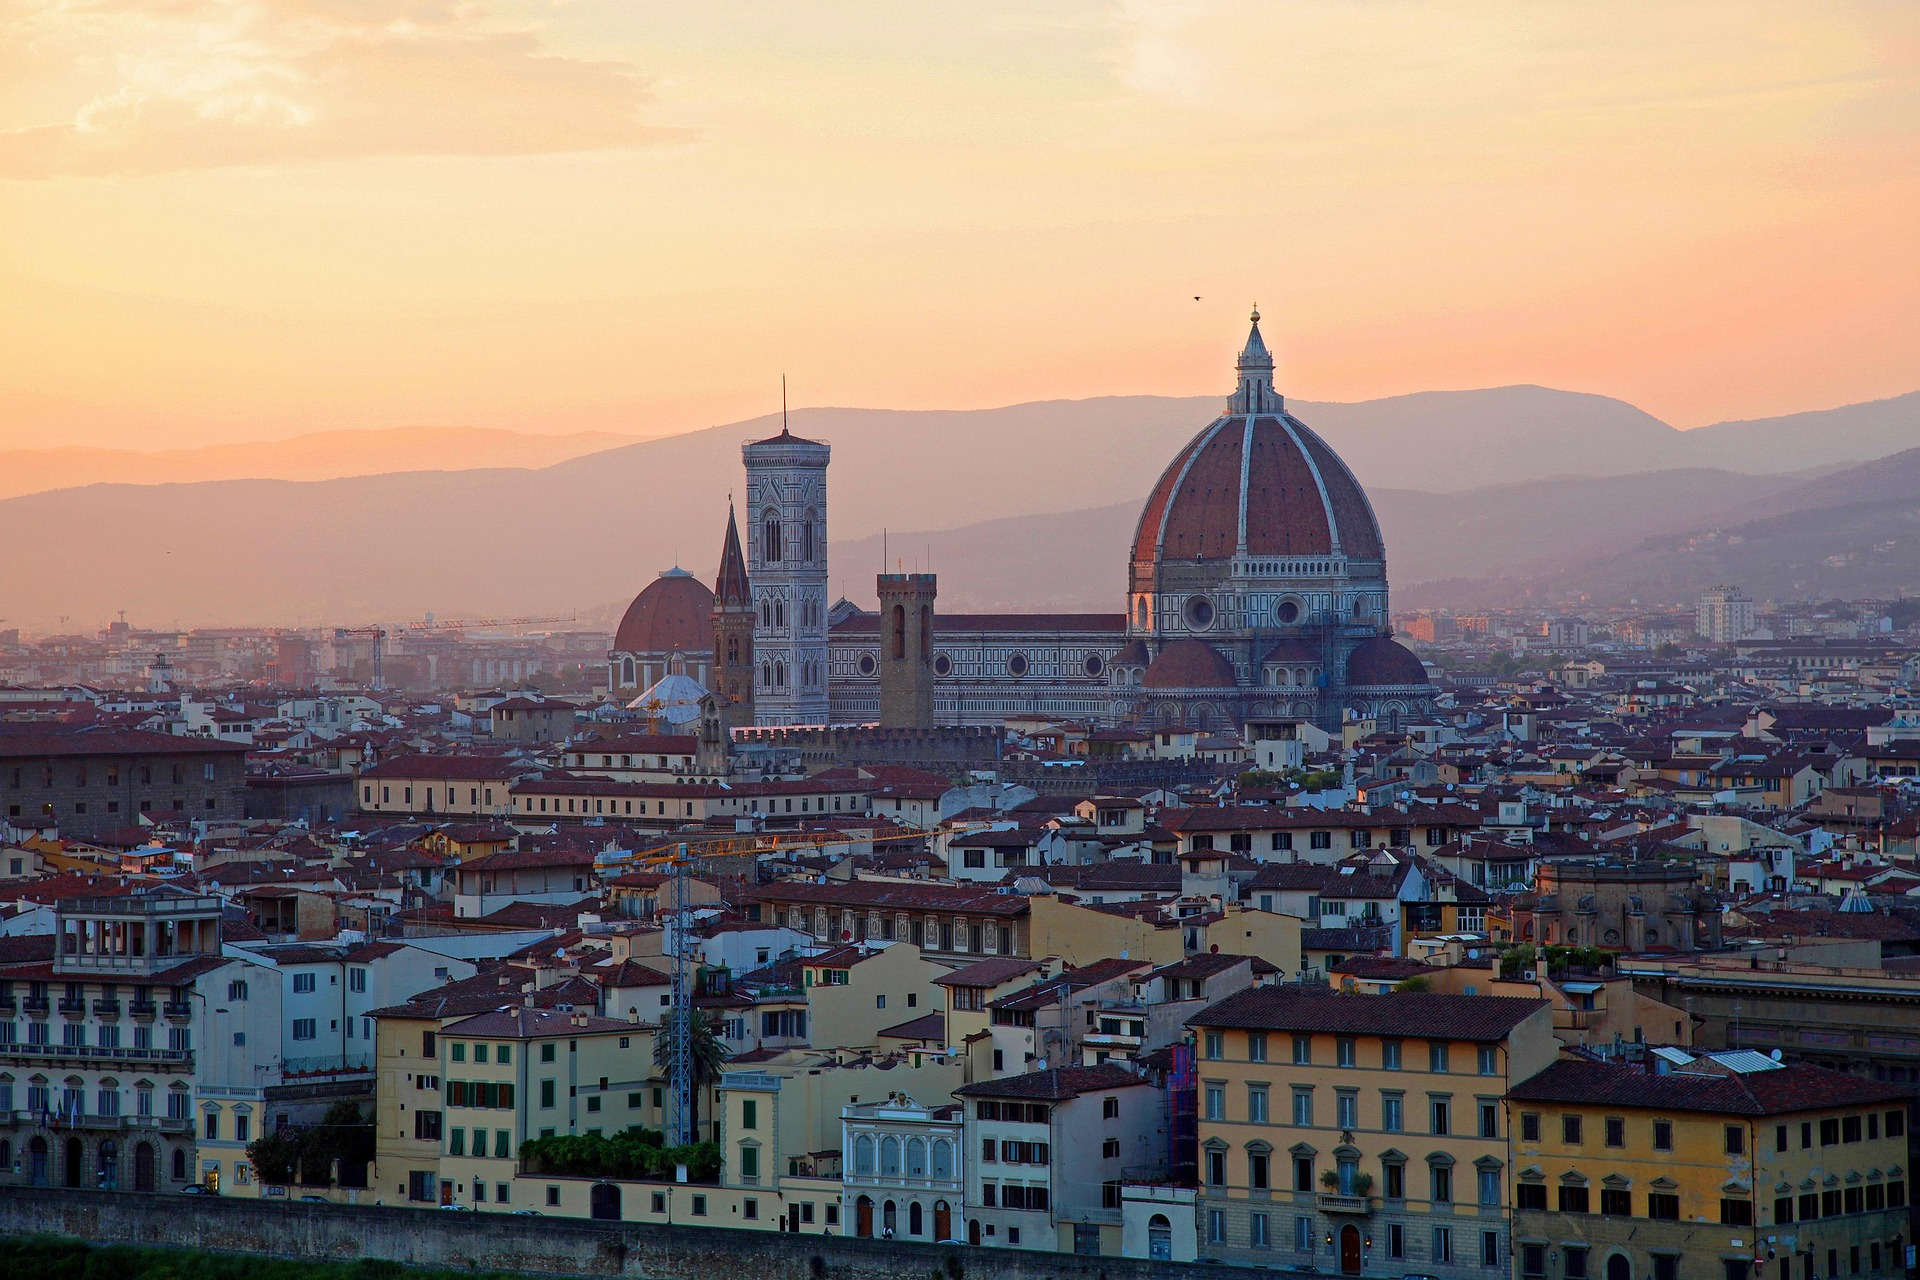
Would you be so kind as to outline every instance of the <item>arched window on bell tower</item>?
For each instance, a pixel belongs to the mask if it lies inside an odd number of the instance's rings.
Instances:
[[[763,560],[770,564],[780,563],[783,559],[782,530],[777,510],[770,508],[763,514],[762,547]]]

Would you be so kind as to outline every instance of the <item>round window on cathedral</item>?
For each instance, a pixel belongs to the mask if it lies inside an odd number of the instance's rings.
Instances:
[[[1190,626],[1196,630],[1203,630],[1210,626],[1215,617],[1215,610],[1210,600],[1203,596],[1195,596],[1188,600],[1185,609],[1185,616]]]
[[[953,663],[949,655],[943,652],[936,654],[933,660],[933,670],[935,675],[941,677],[949,676],[953,669]]]
[[[859,657],[857,665],[859,672],[862,676],[873,676],[877,669],[876,659],[869,653],[864,653]]]
[[[1284,625],[1290,625],[1296,623],[1300,616],[1300,609],[1298,603],[1292,600],[1286,600],[1280,604],[1277,613],[1278,620]]]
[[[1104,669],[1104,664],[1099,654],[1091,654],[1084,660],[1084,670],[1089,677],[1097,677],[1101,675]]]
[[[1022,653],[1014,653],[1007,660],[1006,668],[1009,674],[1016,677],[1024,676],[1028,672],[1029,666],[1027,657]]]

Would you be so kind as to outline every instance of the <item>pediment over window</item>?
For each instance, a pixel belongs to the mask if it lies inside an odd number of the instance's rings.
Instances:
[[[1500,1160],[1490,1155],[1480,1157],[1474,1161],[1474,1167],[1481,1172],[1498,1172],[1504,1166]]]
[[[1519,1181],[1531,1183],[1544,1183],[1545,1176],[1542,1170],[1537,1166],[1529,1166],[1517,1174]]]
[[[1559,1180],[1561,1185],[1575,1187],[1588,1185],[1590,1179],[1577,1171],[1569,1171],[1562,1174]]]
[[[1299,1143],[1289,1149],[1289,1154],[1297,1158],[1317,1156],[1317,1149],[1307,1143]]]
[[[1617,1174],[1608,1174],[1602,1180],[1602,1187],[1611,1190],[1629,1190],[1632,1185],[1632,1180]]]
[[[1443,1167],[1451,1167],[1456,1163],[1455,1158],[1449,1153],[1442,1151],[1435,1151],[1428,1154],[1426,1161],[1430,1166]]]
[[[1664,1192],[1678,1191],[1678,1184],[1663,1175],[1652,1180],[1649,1185],[1654,1190]]]
[[[1383,1164],[1405,1164],[1408,1160],[1406,1154],[1393,1147],[1381,1152],[1380,1159]]]

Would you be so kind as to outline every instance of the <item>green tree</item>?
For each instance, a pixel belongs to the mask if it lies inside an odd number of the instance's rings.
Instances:
[[[288,1126],[271,1131],[248,1145],[246,1151],[256,1177],[263,1183],[283,1186],[293,1182],[300,1162],[305,1131],[304,1126]]]
[[[731,1053],[719,1036],[714,1019],[702,1010],[694,1009],[689,1024],[689,1048],[691,1112],[687,1131],[698,1138],[698,1101],[702,1088],[718,1080]],[[663,1019],[661,1030],[654,1040],[654,1065],[665,1073],[671,1084],[674,1060],[674,1046],[679,1024],[679,1014],[673,1013]]]

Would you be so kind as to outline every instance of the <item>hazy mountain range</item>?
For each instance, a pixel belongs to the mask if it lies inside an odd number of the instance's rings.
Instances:
[[[0,450],[0,498],[98,483],[161,484],[248,478],[314,480],[381,473],[485,467],[543,467],[559,461],[633,442],[634,437],[601,432],[547,435],[496,429],[449,427],[412,427],[377,430],[339,430],[304,434],[280,440],[151,451],[70,446],[44,449]]]
[[[728,493],[741,487],[739,444],[779,428],[762,418],[526,466],[475,467],[515,448],[573,450],[584,438],[481,433],[413,437],[414,445],[382,451],[379,432],[358,442],[388,473],[319,479],[351,453],[333,435],[280,443],[280,465],[307,447],[316,460],[306,478],[97,484],[0,500],[0,609],[10,625],[91,627],[123,607],[135,622],[351,622],[374,618],[580,611],[583,620],[609,617],[657,571],[675,562],[704,575],[714,568]],[[1423,581],[1469,589],[1639,592],[1642,580],[1682,598],[1698,573],[1764,588],[1741,558],[1759,545],[1782,567],[1819,547],[1813,578],[1859,571],[1890,582],[1903,572],[1898,558],[1881,574],[1873,546],[1841,543],[1911,523],[1920,486],[1885,494],[1870,513],[1849,494],[1916,465],[1840,470],[1920,442],[1920,395],[1783,418],[1680,432],[1620,401],[1528,386],[1290,407],[1340,449],[1372,494],[1385,530],[1398,600],[1416,599]],[[968,411],[801,410],[792,429],[832,443],[833,591],[866,599],[886,528],[891,559],[933,564],[947,607],[1115,607],[1137,505],[1169,457],[1221,407],[1219,398],[1124,397]],[[1709,556],[1703,531],[1739,527],[1774,520]],[[440,453],[448,470],[407,470]]]

